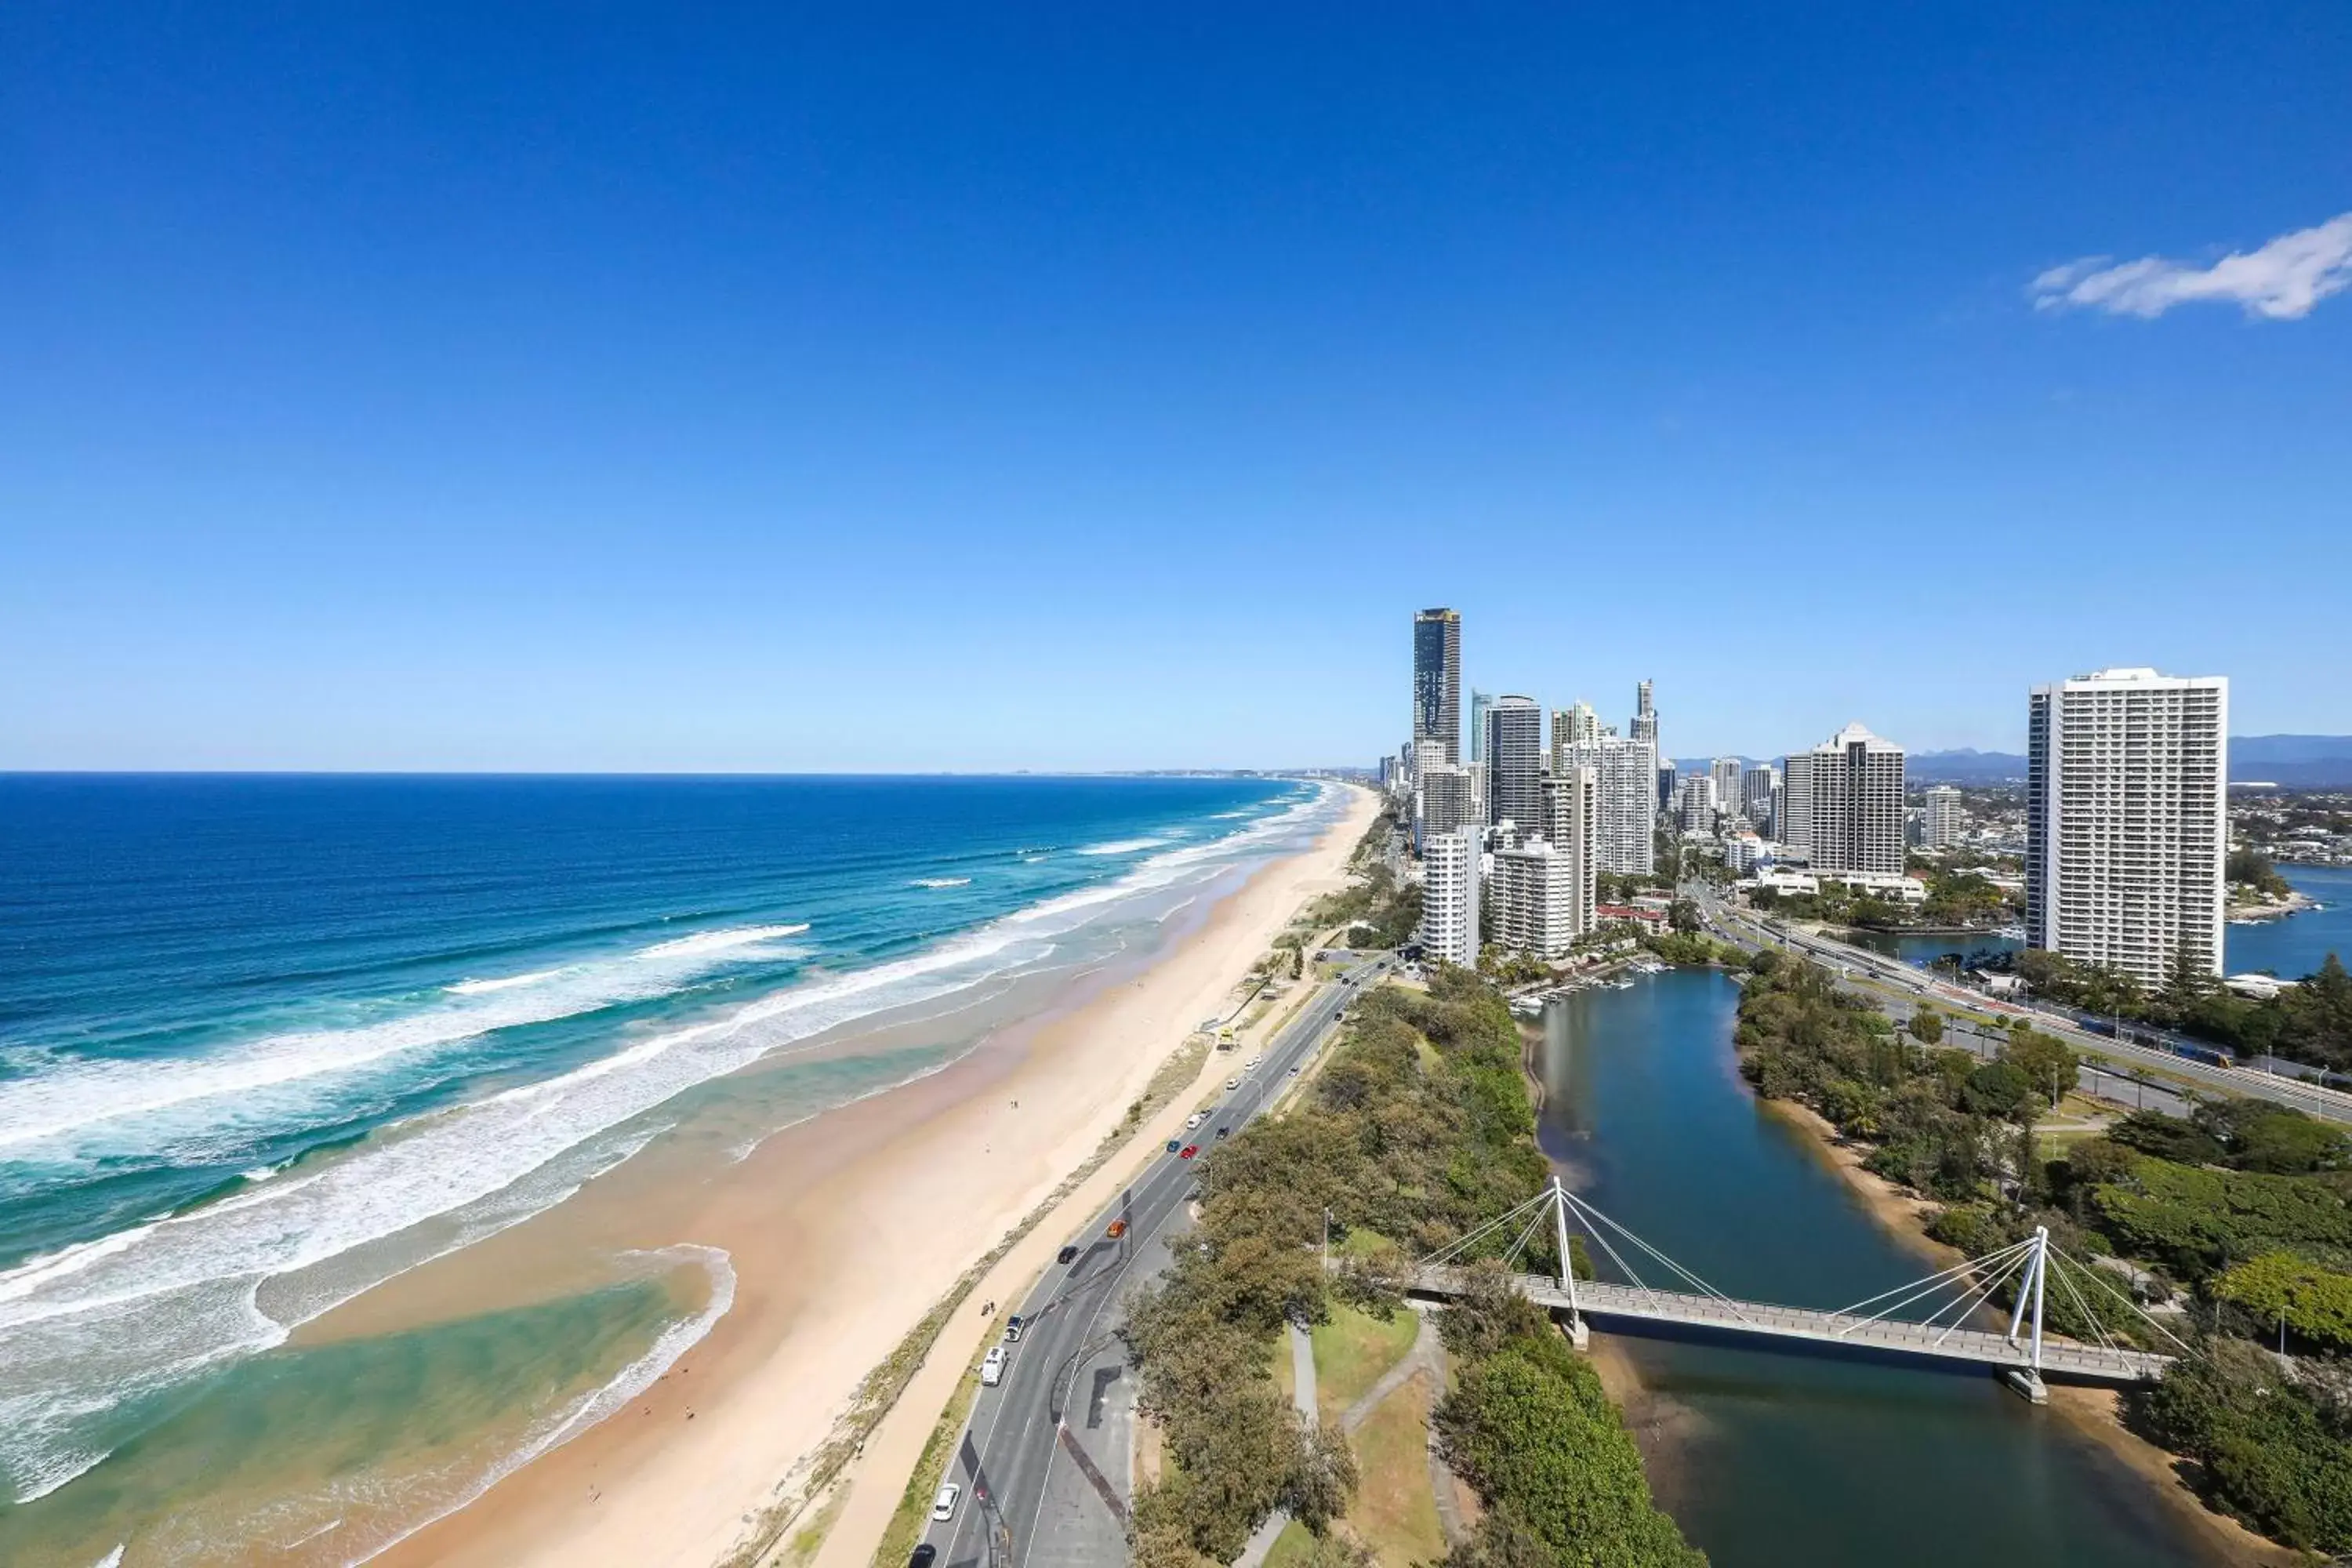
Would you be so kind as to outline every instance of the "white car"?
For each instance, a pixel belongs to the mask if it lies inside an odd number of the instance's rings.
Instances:
[[[1225,1087],[1226,1092],[1230,1093],[1237,1090],[1242,1083],[1239,1078],[1233,1078],[1226,1080]]]
[[[1009,1352],[1003,1345],[998,1345],[988,1350],[982,1363],[980,1376],[983,1386],[996,1386],[1001,1383],[1009,1359]]]
[[[1251,1057],[1244,1066],[1244,1070],[1254,1070],[1263,1064],[1263,1055]]]
[[[1188,1117],[1185,1126],[1188,1131],[1197,1130],[1206,1120],[1205,1112],[1196,1112]]]
[[[961,1495],[961,1483],[950,1482],[940,1487],[935,1496],[930,1516],[933,1521],[947,1521],[952,1519]]]

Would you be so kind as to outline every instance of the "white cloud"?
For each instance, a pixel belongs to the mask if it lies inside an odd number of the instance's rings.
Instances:
[[[2281,236],[2250,252],[2234,252],[2204,268],[2155,256],[2111,266],[2110,257],[2087,257],[2045,271],[2034,279],[2029,291],[2038,310],[2095,309],[2113,313],[2155,318],[2177,304],[2210,300],[2239,303],[2250,316],[2275,320],[2301,319],[2323,299],[2352,287],[2352,212],[2313,227]]]

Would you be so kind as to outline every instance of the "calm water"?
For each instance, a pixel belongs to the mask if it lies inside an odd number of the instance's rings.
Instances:
[[[2299,978],[2318,969],[2330,952],[2352,963],[2352,868],[2283,868],[2288,882],[2322,906],[2284,920],[2252,924],[2231,924],[2224,929],[2225,967],[2228,973],[2272,973],[2286,979]],[[1860,931],[1859,944],[1918,965],[1948,953],[1959,953],[1969,964],[2021,944],[1990,935],[1911,935]]]
[[[123,1563],[341,1562],[460,1500],[502,1465],[562,1436],[667,1365],[728,1304],[732,1279],[724,1255],[688,1252],[610,1260],[604,1285],[536,1306],[347,1345],[289,1345],[289,1331],[388,1278],[543,1211],[760,1068],[749,1135],[937,1067],[970,1037],[795,1061],[803,1042],[870,1016],[952,1008],[1150,940],[1160,922],[1267,855],[1301,845],[1330,816],[1338,797],[1291,781],[1013,779],[442,779],[0,776],[0,1562],[88,1564],[126,1542]]]
[[[2207,1563],[2172,1531],[2150,1489],[2045,1410],[2037,1411],[1989,1376],[1723,1346],[1623,1338],[1643,1379],[1672,1415],[1666,1458],[1653,1467],[1663,1501],[1721,1568],[1781,1564],[1977,1568],[1987,1562],[2149,1568]],[[1716,973],[1671,972],[1624,989],[1585,993],[1556,1002],[1544,1017],[1547,1149],[1594,1204],[1729,1294],[1834,1309],[1920,1277],[1934,1268],[1880,1229],[1798,1131],[1761,1110],[1737,1074],[1730,1037],[1738,988]]]

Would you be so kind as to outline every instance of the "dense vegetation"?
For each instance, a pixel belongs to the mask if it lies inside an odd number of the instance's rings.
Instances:
[[[2268,857],[2252,848],[2242,848],[2229,853],[2226,864],[2226,880],[2231,884],[2247,888],[2258,894],[2285,900],[2294,890]]]
[[[1911,929],[1990,928],[2012,917],[2013,900],[1978,869],[1932,868],[1923,872],[1928,894],[1923,904],[1907,905],[1854,890],[1836,882],[1825,882],[1818,894],[1782,894],[1768,889],[1759,890],[1750,898],[1757,907],[1793,920],[1889,931]]]
[[[1653,1503],[1636,1446],[1590,1364],[1573,1352],[1539,1310],[1507,1287],[1498,1270],[1439,1320],[1449,1349],[1459,1360],[1455,1388],[1436,1407],[1432,1417],[1448,1464],[1477,1491],[1485,1506],[1475,1537],[1449,1554],[1444,1568],[1529,1568],[1538,1564],[1695,1568],[1706,1561]]]
[[[2164,986],[2151,994],[2130,975],[2035,949],[2016,954],[2014,970],[2039,994],[2081,1010],[2176,1028],[2245,1054],[2268,1054],[2332,1068],[2352,1068],[2352,979],[2336,953],[2328,954],[2319,970],[2273,999],[2257,1001],[2226,992],[2209,973],[2184,963],[2174,970]]]
[[[1535,1118],[1519,1067],[1520,1037],[1497,991],[1463,971],[1440,970],[1426,994],[1391,986],[1369,994],[1303,1106],[1284,1118],[1257,1121],[1202,1163],[1199,1224],[1170,1270],[1136,1301],[1125,1331],[1141,1376],[1139,1405],[1165,1430],[1168,1469],[1137,1496],[1131,1534],[1137,1563],[1166,1568],[1230,1561],[1270,1510],[1283,1506],[1318,1534],[1346,1509],[1356,1470],[1343,1436],[1305,1429],[1271,1379],[1266,1343],[1286,1320],[1323,1321],[1332,1291],[1377,1311],[1395,1310],[1405,1258],[1422,1255],[1536,1194],[1549,1174],[1534,1141]],[[1565,1540],[1589,1517],[1632,1518],[1650,1506],[1633,1444],[1582,1368],[1544,1373],[1582,1400],[1591,1422],[1538,1429],[1475,1396],[1454,1411],[1466,1434],[1491,1418],[1513,1441],[1538,1444],[1525,1462],[1543,1467],[1543,1486],[1523,1497],[1505,1481],[1510,1517],[1541,1542]],[[1359,1231],[1380,1240],[1341,1273],[1328,1276],[1318,1257],[1328,1210],[1336,1238]],[[1689,1555],[1577,1554],[1463,1559],[1478,1565],[1542,1562],[1640,1564],[1691,1562]],[[1604,1415],[1622,1449],[1594,1435]],[[1514,1296],[1543,1333],[1541,1314]]]
[[[2231,1100],[2200,1106],[2190,1118],[2137,1111],[2051,1161],[2034,1158],[2030,1123],[2048,1100],[2042,1086],[2073,1081],[2072,1056],[2047,1037],[2020,1034],[1991,1064],[1902,1038],[1874,1009],[1840,994],[1815,967],[1764,953],[1741,1004],[1742,1066],[1762,1092],[1811,1103],[1848,1136],[1874,1143],[1869,1167],[1948,1202],[1929,1227],[1935,1237],[1979,1257],[2043,1226],[2072,1258],[2110,1260],[2095,1272],[2115,1288],[2047,1298],[2045,1310],[2055,1331],[2082,1335],[2093,1327],[2172,1351],[2119,1294],[2134,1290],[2197,1350],[2134,1402],[2133,1418],[2150,1436],[2193,1460],[2207,1497],[2282,1542],[2336,1553],[2352,1552],[2352,1370],[2340,1357],[2352,1344],[2352,1147],[2344,1132],[2268,1101]]]

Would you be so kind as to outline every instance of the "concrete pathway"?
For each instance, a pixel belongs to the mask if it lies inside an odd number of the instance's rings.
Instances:
[[[1416,1338],[1409,1352],[1346,1411],[1342,1418],[1342,1429],[1352,1436],[1383,1401],[1417,1375],[1427,1374],[1432,1409],[1445,1388],[1446,1353],[1433,1313],[1423,1311]],[[1461,1513],[1453,1474],[1440,1455],[1438,1436],[1433,1426],[1427,1427],[1425,1451],[1435,1509],[1449,1548],[1465,1542],[1470,1533]]]
[[[1294,1404],[1309,1429],[1318,1426],[1317,1377],[1311,1335],[1294,1321],[1286,1326],[1294,1375]],[[1234,1561],[1234,1568],[1260,1568],[1291,1518],[1286,1510],[1277,1509],[1262,1524]]]

